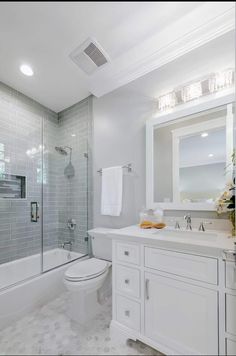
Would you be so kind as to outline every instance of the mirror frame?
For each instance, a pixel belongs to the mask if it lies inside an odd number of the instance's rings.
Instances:
[[[232,88],[227,90],[203,97],[185,104],[180,105],[169,111],[164,113],[160,113],[151,119],[147,120],[146,125],[146,207],[150,209],[154,209],[159,207],[166,210],[214,211],[216,210],[214,203],[191,203],[169,202],[155,202],[154,198],[154,130],[159,124],[173,121],[185,117],[196,114],[225,105],[232,104],[235,100],[234,88]],[[227,115],[227,119],[231,120],[232,126],[227,128],[226,136],[233,136],[233,116],[231,112],[230,118]],[[227,156],[230,161],[230,154],[233,150],[233,142],[227,147]]]

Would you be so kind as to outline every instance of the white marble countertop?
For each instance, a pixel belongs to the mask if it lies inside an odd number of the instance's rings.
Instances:
[[[186,234],[186,231],[177,231],[172,228],[167,227],[167,228],[161,230],[153,229],[141,229],[138,225],[134,225],[119,229],[107,229],[107,232],[110,237],[114,239],[118,239],[133,242],[152,245],[157,247],[178,250],[184,252],[190,252],[215,257],[222,257],[223,250],[235,250],[234,242],[236,242],[236,238],[229,237],[230,233],[220,231],[210,230],[206,232],[200,232],[196,230],[193,230],[193,235],[196,234],[196,238],[191,236],[191,232]]]

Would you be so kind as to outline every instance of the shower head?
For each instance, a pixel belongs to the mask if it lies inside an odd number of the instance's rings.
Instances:
[[[67,156],[65,155],[69,155],[68,154],[65,148],[63,147],[56,146],[55,149],[59,154]]]
[[[68,155],[68,152],[65,150],[68,149],[70,150],[70,154],[69,163],[65,168],[64,171],[64,175],[68,178],[72,178],[75,174],[75,170],[71,162],[72,154],[72,148],[68,146],[63,147],[59,146],[56,146],[55,149],[59,154],[66,156]]]

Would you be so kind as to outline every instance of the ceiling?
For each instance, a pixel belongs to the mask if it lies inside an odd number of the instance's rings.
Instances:
[[[201,134],[195,134],[194,136],[188,137],[181,139],[180,144],[180,167],[189,167],[201,165],[206,165],[218,163],[222,163],[226,166],[226,131],[225,126],[224,128],[208,130],[208,136],[203,138],[202,139]]]
[[[234,2],[228,2],[55,2],[0,2],[0,81],[5,83],[53,110],[58,112],[85,98],[91,93],[99,97],[140,77],[158,68],[234,29]],[[89,37],[95,38],[109,55],[111,62],[90,76],[81,71],[69,58],[69,54]],[[31,64],[36,74],[32,77],[25,77],[19,70],[19,66],[23,63]]]

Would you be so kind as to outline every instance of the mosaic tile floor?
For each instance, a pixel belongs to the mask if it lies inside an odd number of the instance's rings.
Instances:
[[[109,325],[111,318],[111,300],[107,301],[102,307],[101,313],[86,328],[82,329],[74,322],[69,319],[66,312],[68,301],[68,294],[66,293],[55,300],[27,315],[10,326],[0,332],[0,355],[161,355],[158,352],[139,342],[135,342],[128,340],[126,344],[117,344],[109,338]]]

